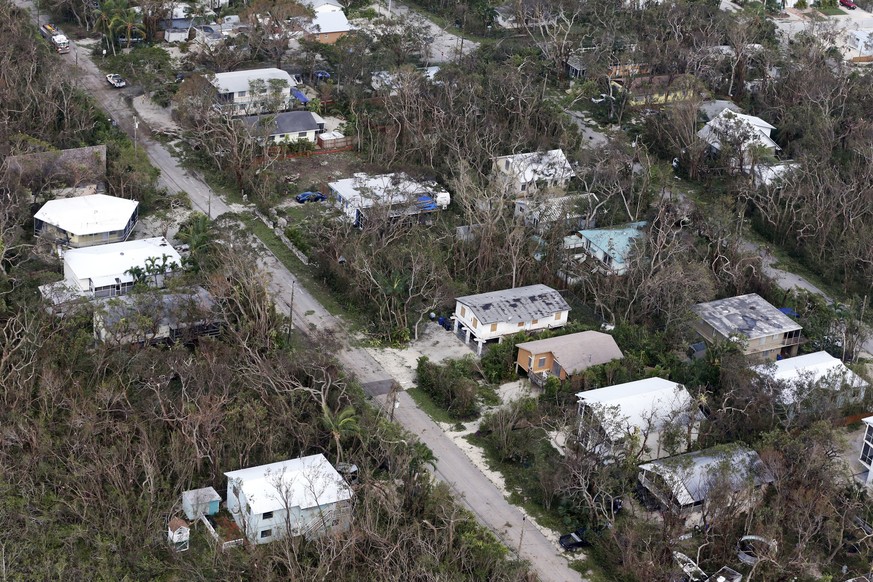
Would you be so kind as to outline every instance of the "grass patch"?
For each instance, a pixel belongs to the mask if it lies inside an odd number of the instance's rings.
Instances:
[[[416,403],[418,407],[429,415],[435,422],[453,424],[457,421],[445,410],[436,404],[427,393],[419,388],[412,388],[405,391]]]
[[[847,14],[842,9],[835,7],[825,7],[817,6],[816,9],[818,12],[826,16],[841,16]]]

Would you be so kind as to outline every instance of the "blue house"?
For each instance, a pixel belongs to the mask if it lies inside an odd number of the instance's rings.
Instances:
[[[647,222],[643,221],[618,226],[583,230],[564,238],[564,248],[576,262],[581,263],[591,260],[595,262],[594,268],[610,274],[621,275],[626,273],[631,252],[635,242],[644,236]]]
[[[214,515],[218,513],[221,497],[213,487],[206,487],[198,489],[186,491],[182,493],[182,505],[183,511],[188,519],[192,521],[198,519],[202,515]]]

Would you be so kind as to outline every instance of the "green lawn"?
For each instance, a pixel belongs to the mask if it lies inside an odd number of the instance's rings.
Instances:
[[[444,409],[435,403],[428,394],[419,388],[412,388],[405,391],[416,403],[419,408],[425,412],[436,422],[454,424],[459,421],[454,418]]]
[[[847,14],[843,10],[837,7],[829,7],[815,6],[816,10],[822,14],[826,16],[841,16]]]

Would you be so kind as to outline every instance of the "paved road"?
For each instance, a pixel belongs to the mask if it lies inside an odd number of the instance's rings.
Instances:
[[[479,43],[461,37],[441,27],[432,21],[411,10],[405,5],[392,1],[390,14],[386,5],[380,3],[375,6],[379,13],[392,16],[401,21],[417,17],[427,24],[433,39],[429,47],[429,61],[435,63],[452,62],[461,54],[469,54],[478,48]]]
[[[521,540],[520,556],[529,561],[544,582],[574,582],[583,580],[579,574],[569,568],[567,561],[540,531],[526,523],[520,510],[506,501],[503,495],[468,458],[413,401],[406,393],[398,394],[399,405],[394,419],[432,449],[437,458],[435,473],[437,478],[449,484],[463,504],[475,514],[481,523],[496,533],[512,551],[517,551]],[[269,287],[280,310],[288,314],[293,289],[293,318],[295,326],[308,331],[312,325],[316,330],[333,330],[340,337],[345,337],[343,323],[333,316],[300,285],[295,277],[267,250],[261,263],[270,276]],[[180,166],[165,147],[149,137],[141,123],[136,135],[138,145],[146,150],[152,163],[161,170],[161,184],[173,192],[183,191],[187,193],[194,207],[206,213],[211,205],[211,216],[217,216],[232,209],[206,183]],[[75,48],[70,54],[58,56],[80,66],[82,84],[129,135],[134,136],[133,113],[124,101],[123,92],[109,86],[85,49]],[[364,350],[347,346],[337,355],[343,365],[355,374],[370,394],[382,405],[393,378]],[[32,4],[26,0],[15,0],[18,5],[32,10]]]

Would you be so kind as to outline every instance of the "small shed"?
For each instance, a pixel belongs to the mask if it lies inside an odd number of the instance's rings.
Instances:
[[[198,519],[202,515],[213,515],[218,514],[221,498],[214,488],[210,487],[206,487],[198,489],[186,491],[182,493],[182,506],[186,517],[190,520]]]
[[[172,548],[178,552],[186,551],[189,549],[190,529],[187,522],[175,515],[168,523],[168,540]]]

